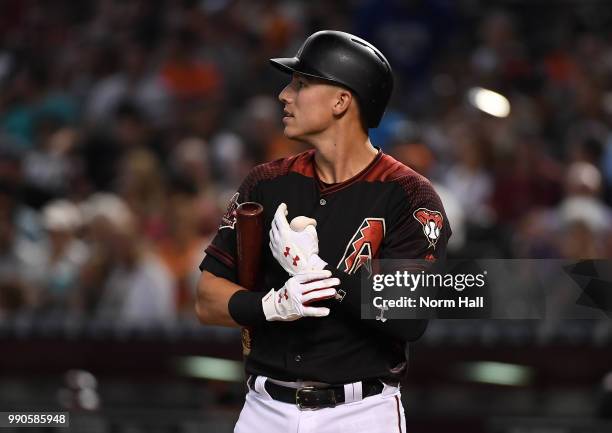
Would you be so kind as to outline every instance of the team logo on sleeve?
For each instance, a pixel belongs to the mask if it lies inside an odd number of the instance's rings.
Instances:
[[[353,274],[364,264],[371,274],[371,259],[376,256],[380,247],[385,234],[385,222],[384,218],[365,218],[349,242],[342,258],[336,267],[349,274]]]
[[[425,236],[431,248],[435,249],[436,244],[440,236],[443,225],[443,215],[438,211],[434,211],[424,208],[418,208],[413,214],[414,218],[422,225]]]
[[[221,226],[220,224],[219,230],[225,228],[229,228],[234,229],[236,221],[237,216],[236,211],[238,206],[238,202],[239,192],[236,192],[231,198],[226,211],[222,217]]]

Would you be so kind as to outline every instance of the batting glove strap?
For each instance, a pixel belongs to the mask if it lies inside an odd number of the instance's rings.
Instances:
[[[322,259],[321,259],[319,255],[318,254],[314,254],[309,257],[308,264],[309,270],[322,270],[329,264]]]

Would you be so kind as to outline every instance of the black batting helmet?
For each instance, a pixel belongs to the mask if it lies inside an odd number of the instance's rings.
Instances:
[[[344,86],[356,94],[362,114],[369,129],[378,126],[390,98],[393,86],[393,77],[391,68],[388,62],[381,52],[371,44],[364,40],[351,34],[339,31],[326,30],[317,32],[308,37],[294,58],[278,58],[270,59],[271,64],[282,71],[290,73],[296,72],[303,75],[323,79]]]

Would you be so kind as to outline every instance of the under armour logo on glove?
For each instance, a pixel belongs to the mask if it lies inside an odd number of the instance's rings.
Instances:
[[[297,267],[297,263],[300,259],[300,257],[296,255],[296,256],[292,258],[292,264]],[[283,252],[284,257],[288,257],[290,253],[290,247],[286,247],[285,250],[284,254]]]
[[[281,303],[284,296],[285,300],[288,300],[289,298],[289,297],[286,289],[282,290],[284,291],[279,291],[278,298],[278,303]]]
[[[316,220],[302,216],[295,217],[290,224],[287,221],[286,216],[288,213],[286,204],[281,203],[278,207],[273,220],[270,232],[270,248],[274,257],[281,266],[291,275],[295,275],[302,272],[312,270],[321,270],[328,264],[318,256],[318,238],[316,230]]]

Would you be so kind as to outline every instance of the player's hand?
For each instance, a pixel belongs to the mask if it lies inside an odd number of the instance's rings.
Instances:
[[[337,291],[333,287],[340,284],[339,278],[330,278],[331,272],[327,270],[321,271],[310,271],[299,274],[288,279],[284,286],[280,289],[275,291],[274,288],[267,293],[262,300],[262,306],[267,321],[293,321],[305,317],[323,317],[328,315],[330,311],[327,307],[313,307],[308,305],[312,303],[335,297]]]
[[[328,264],[318,256],[318,238],[316,230],[316,220],[302,216],[295,217],[289,225],[285,216],[288,214],[286,203],[281,203],[277,209],[272,224],[270,232],[270,248],[273,255],[282,267],[291,275],[295,275],[302,272],[313,270],[321,270]]]

